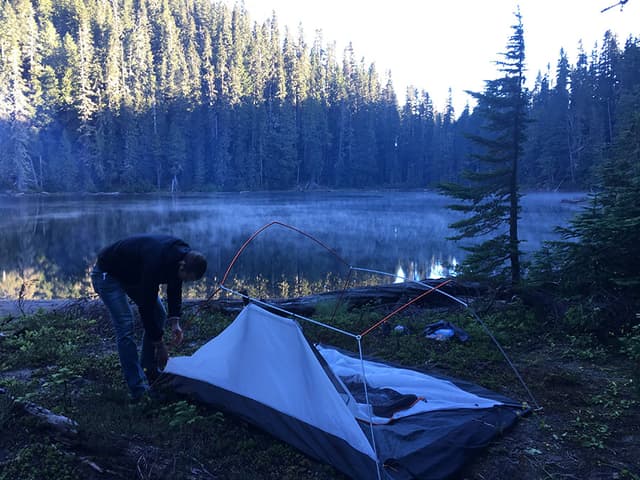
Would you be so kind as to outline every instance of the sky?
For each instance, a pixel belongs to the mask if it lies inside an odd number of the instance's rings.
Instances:
[[[323,0],[243,0],[252,21],[263,23],[275,10],[282,32],[287,25],[296,36],[299,23],[303,26],[307,43],[311,45],[317,29],[322,29],[324,45],[335,40],[340,58],[345,47],[350,41],[358,58],[364,57],[366,64],[374,62],[382,83],[386,81],[385,71],[390,70],[400,105],[404,103],[406,88],[411,85],[430,94],[437,110],[443,111],[450,87],[456,114],[460,113],[467,102],[474,104],[464,90],[482,91],[486,80],[499,77],[494,61],[501,59],[499,53],[504,51],[515,19],[514,13],[519,5],[524,24],[527,71],[527,86],[532,88],[538,71],[545,71],[550,63],[553,78],[561,46],[567,52],[570,63],[575,64],[580,39],[589,55],[596,42],[600,45],[606,29],[617,34],[620,45],[631,35],[640,38],[640,0],[628,0],[623,9],[619,5],[601,14],[603,10],[619,0]],[[226,0],[231,6],[236,0]]]

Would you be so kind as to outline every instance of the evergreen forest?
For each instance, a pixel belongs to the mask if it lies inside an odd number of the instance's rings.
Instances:
[[[261,24],[253,20],[240,2],[232,8],[221,1],[197,0],[1,0],[0,5],[0,192],[218,191],[332,188],[429,188],[444,182],[464,182],[462,172],[480,169],[472,137],[482,130],[484,118],[469,107],[455,113],[451,96],[442,113],[436,110],[429,93],[409,86],[403,99],[397,99],[390,71],[382,74],[349,46],[341,52],[317,30],[310,45],[301,25],[296,33],[280,26],[276,14]],[[593,190],[597,183],[597,170],[604,164],[616,139],[633,137],[624,119],[640,108],[640,39],[620,39],[605,31],[601,42],[590,50],[581,47],[577,59],[569,59],[564,51],[549,53],[550,68],[537,74],[533,89],[526,90],[527,133],[517,175],[520,188],[533,190]]]
[[[465,215],[452,225],[458,241],[476,237],[457,275],[437,287],[460,285],[465,301],[443,308],[430,288],[398,308],[410,291],[400,284],[401,298],[388,296],[385,284],[359,304],[320,299],[302,274],[291,284],[260,276],[239,285],[250,297],[266,299],[262,286],[272,280],[284,297],[315,298],[314,322],[303,330],[310,341],[351,351],[375,325],[382,325],[364,342],[366,356],[479,384],[523,404],[522,420],[479,455],[487,428],[472,433],[482,441],[461,453],[459,478],[517,479],[578,478],[640,479],[640,97],[640,36],[620,39],[607,30],[596,45],[580,47],[574,59],[563,50],[549,53],[549,67],[543,72],[527,71],[524,36],[526,21],[518,13],[504,52],[496,54],[497,77],[469,96],[478,103],[456,112],[451,93],[443,111],[437,111],[428,92],[410,86],[399,100],[389,71],[381,73],[350,46],[341,51],[318,30],[310,42],[301,25],[295,33],[279,25],[276,12],[262,24],[253,20],[241,0],[232,7],[222,0],[0,0],[0,199],[40,192],[190,192],[352,189],[435,189],[458,202],[448,207]],[[2,272],[2,284],[17,285],[15,297],[0,301],[0,480],[51,478],[97,480],[129,478],[191,480],[234,478],[338,480],[345,476],[226,410],[180,394],[167,379],[150,384],[160,393],[134,404],[127,397],[112,323],[101,302],[56,300],[28,304],[35,278],[48,290],[86,295],[92,263],[72,248],[84,238],[78,228],[73,243],[61,242],[38,214],[8,236],[7,257],[17,257],[17,269]],[[519,229],[522,194],[532,190],[590,192],[582,210],[531,258],[522,256]],[[171,345],[171,357],[190,355],[232,323],[243,302],[232,304],[219,288],[204,301],[184,306],[185,343]],[[34,251],[39,234],[66,263],[83,262],[85,281],[63,286],[57,264]],[[441,323],[465,330],[470,341],[432,339],[424,329]],[[379,463],[390,476],[411,476],[394,457]],[[421,53],[439,45],[415,45],[415,52],[397,52],[421,60]],[[442,418],[436,410],[428,428],[437,434]],[[345,440],[332,436],[337,458]],[[274,264],[289,251],[263,257]],[[210,294],[193,286],[190,297]],[[115,223],[100,219],[102,231]],[[316,288],[328,289],[332,276]],[[148,221],[151,231],[165,228]],[[503,423],[488,413],[484,420]],[[45,201],[48,195],[24,195]],[[460,408],[460,426],[468,415]],[[438,443],[451,450],[447,437]]]

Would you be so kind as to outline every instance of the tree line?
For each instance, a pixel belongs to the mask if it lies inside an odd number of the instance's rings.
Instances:
[[[309,46],[301,25],[296,33],[280,27],[275,13],[263,23],[253,22],[241,3],[232,8],[217,0],[1,0],[0,5],[0,191],[156,191],[257,190],[311,188],[429,187],[444,182],[464,182],[463,171],[482,170],[477,142],[471,140],[482,131],[486,116],[468,107],[456,115],[451,95],[442,113],[436,110],[427,91],[408,87],[402,106],[397,100],[390,71],[381,75],[373,64],[358,56],[350,44],[342,53],[318,31]],[[518,174],[520,186],[533,189],[590,189],[598,182],[594,171],[605,162],[607,150],[620,133],[621,118],[640,103],[640,42],[631,37],[621,46],[614,35],[606,31],[600,46],[587,53],[582,48],[573,66],[562,49],[555,68],[538,74],[534,88],[527,92],[523,115],[528,123]]]
[[[579,100],[581,72],[579,68],[570,69],[562,53],[554,87],[549,89],[545,76],[539,77],[531,102],[524,86],[525,56],[524,28],[519,10],[505,50],[497,61],[499,76],[486,82],[483,92],[470,92],[479,104],[473,113],[483,120],[481,131],[469,137],[475,146],[470,158],[477,162],[462,171],[463,181],[439,183],[439,191],[459,201],[449,207],[465,213],[465,217],[451,225],[457,232],[453,238],[457,240],[480,237],[480,242],[464,247],[469,253],[462,263],[462,275],[488,280],[497,285],[507,284],[553,318],[564,309],[563,325],[570,331],[585,333],[606,341],[622,339],[623,350],[635,359],[640,358],[640,327],[637,311],[640,304],[640,243],[640,90],[638,52],[630,41],[626,44],[624,62],[615,49],[605,49],[595,78],[599,81],[582,98],[590,98],[592,108],[581,117]],[[520,176],[523,168],[532,168],[531,157],[538,159],[537,167],[549,180],[575,182],[587,164],[593,188],[588,205],[573,218],[566,227],[557,227],[562,240],[546,243],[531,261],[522,257],[518,233],[522,184],[527,184]],[[570,162],[562,166],[548,152],[562,152]],[[606,33],[604,47],[614,48],[614,38]],[[602,140],[598,149],[594,149],[593,135]],[[577,124],[578,131],[591,133],[582,137],[574,132]],[[565,95],[568,79],[572,87],[569,95]]]

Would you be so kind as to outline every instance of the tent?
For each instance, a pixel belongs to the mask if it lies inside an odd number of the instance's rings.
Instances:
[[[355,479],[434,479],[447,478],[460,469],[468,457],[485,446],[497,435],[513,424],[527,410],[519,403],[469,383],[424,373],[351,354],[329,346],[311,345],[297,321],[250,302],[226,329],[190,356],[171,358],[164,372],[173,375],[174,386],[178,392],[188,394],[241,417],[315,458],[328,463]]]

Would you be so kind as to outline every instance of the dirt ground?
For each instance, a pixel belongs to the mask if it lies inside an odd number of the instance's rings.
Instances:
[[[543,347],[519,359],[523,373],[542,409],[525,417],[502,437],[498,438],[460,473],[460,479],[499,480],[574,479],[579,480],[640,479],[640,408],[637,383],[634,379],[638,366],[631,365],[627,359],[620,357],[609,357],[596,360],[564,359],[562,347]]]
[[[0,386],[17,397],[32,401],[77,420],[82,427],[77,436],[60,435],[42,427],[9,405],[6,394],[0,396],[0,480],[81,479],[309,479],[321,480],[346,478],[332,467],[316,462],[245,422],[205,406],[192,404],[178,397],[147,407],[127,407],[109,323],[103,319],[60,318],[46,315],[20,322],[4,322],[0,331]],[[640,405],[639,366],[612,350],[571,337],[541,336],[521,343],[515,342],[509,353],[540,406],[470,459],[456,478],[468,480],[609,479],[640,480]],[[391,340],[379,339],[378,351],[426,365],[443,355],[454,360],[461,351],[440,344],[433,357],[421,357],[429,345],[420,335],[409,335]],[[517,399],[523,395],[502,380],[502,375],[492,376],[493,361],[485,359],[482,344],[465,351],[473,358],[459,361],[458,372],[472,371],[494,383],[486,386]],[[225,326],[206,321],[192,323],[193,345],[215,335]]]

